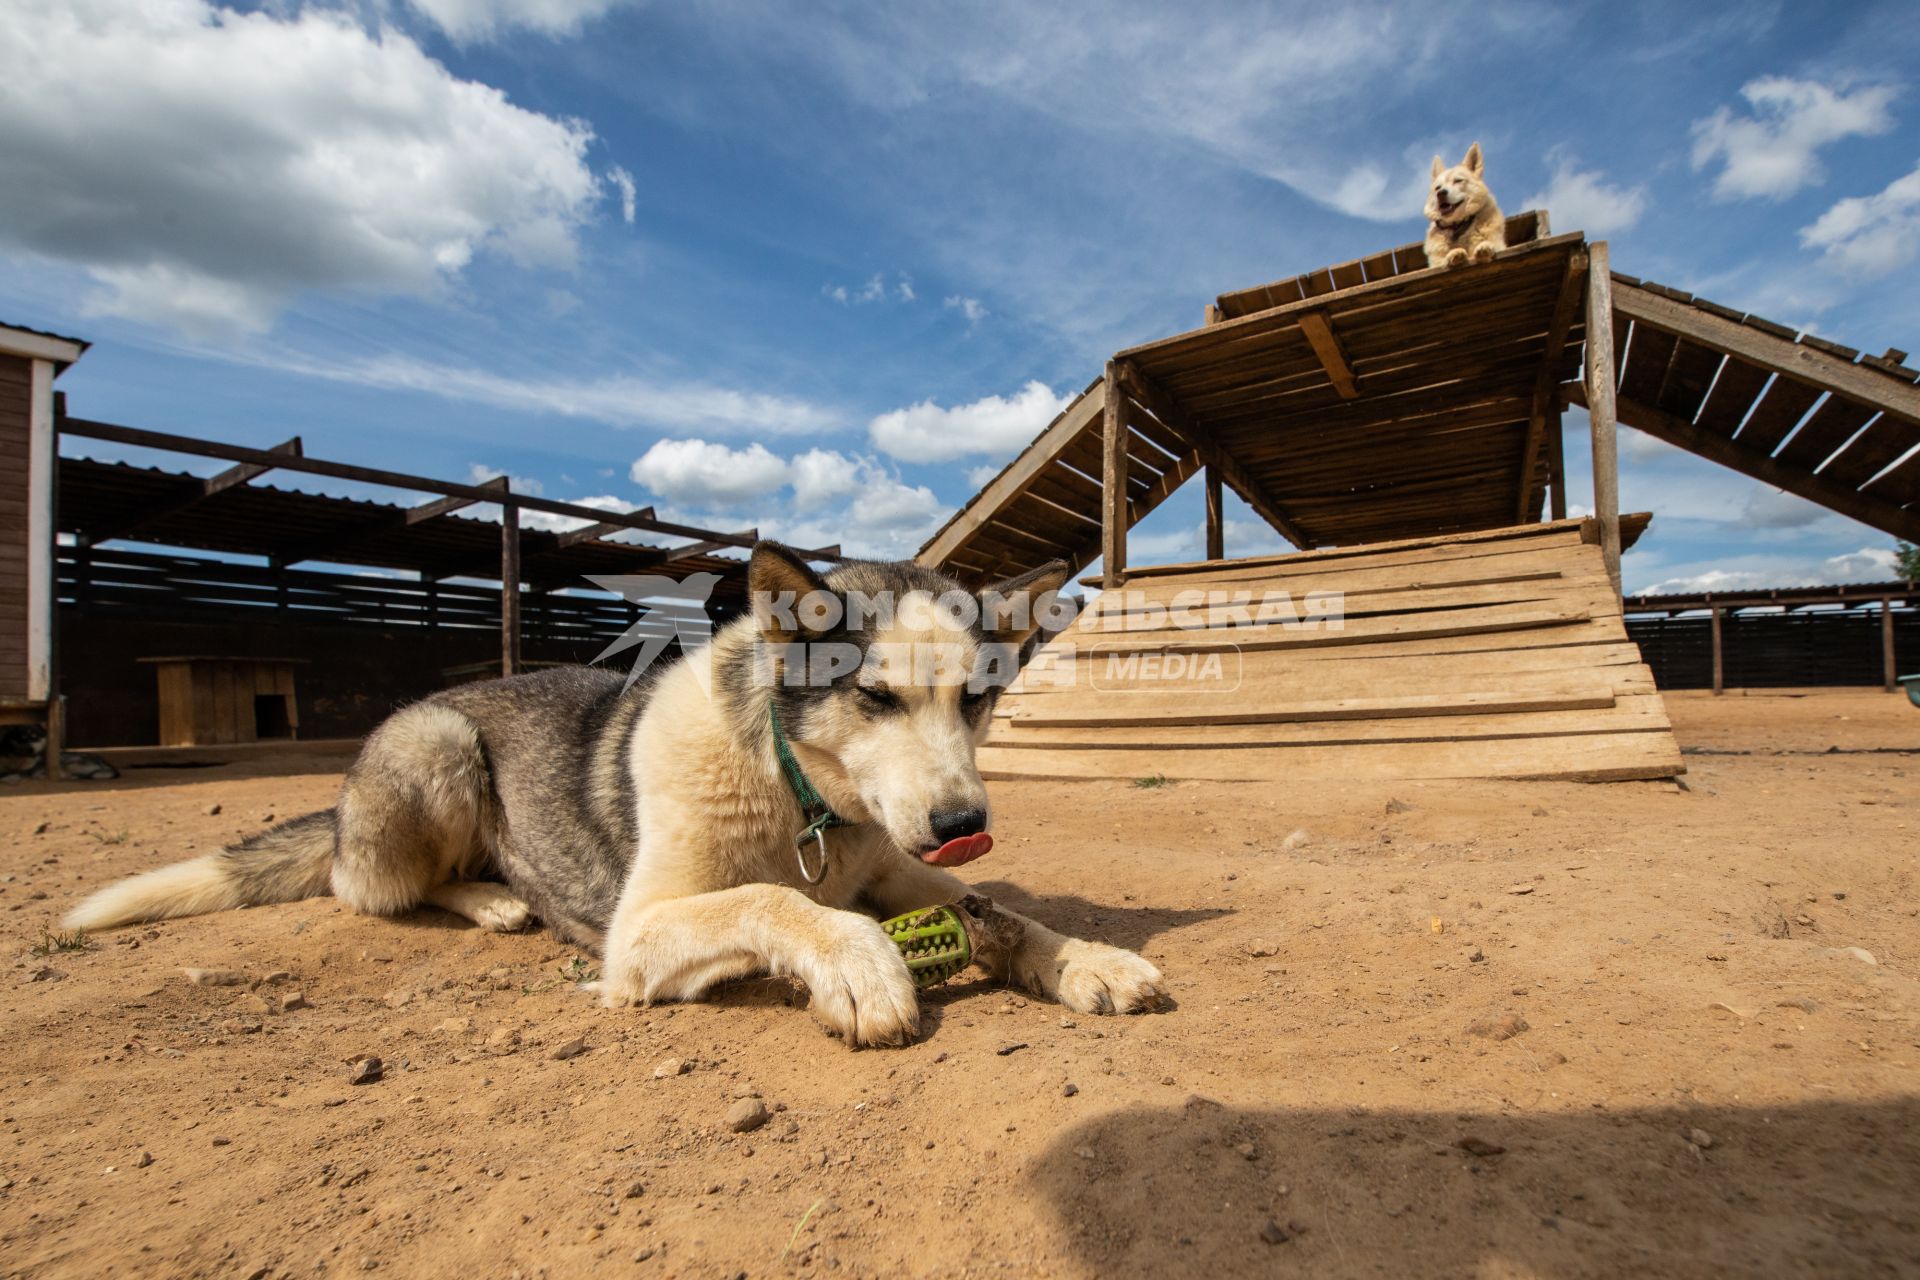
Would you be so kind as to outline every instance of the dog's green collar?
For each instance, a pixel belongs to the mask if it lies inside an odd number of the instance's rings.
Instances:
[[[827,873],[828,849],[824,833],[828,829],[851,825],[848,821],[835,813],[806,776],[794,755],[781,727],[777,710],[770,705],[770,726],[775,753],[792,793],[808,822],[795,836],[796,853],[802,878],[809,884],[819,883]],[[805,848],[810,841],[816,844],[820,855],[818,870],[809,870]]]

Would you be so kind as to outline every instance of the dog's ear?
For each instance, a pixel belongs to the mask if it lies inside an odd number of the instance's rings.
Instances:
[[[1437,154],[1433,157],[1430,178],[1437,179],[1446,167],[1442,157]]]
[[[805,604],[810,594],[831,592],[826,583],[796,551],[776,542],[764,540],[754,544],[748,567],[748,586],[751,606],[763,636],[775,643],[791,641],[804,628]]]
[[[1470,145],[1463,162],[1466,168],[1476,177],[1482,176],[1484,166],[1484,160],[1481,145],[1476,141]]]
[[[987,586],[980,591],[982,625],[989,637],[997,643],[1022,645],[1037,632],[1052,610],[1058,592],[1071,572],[1066,562],[1055,560],[1030,571]]]

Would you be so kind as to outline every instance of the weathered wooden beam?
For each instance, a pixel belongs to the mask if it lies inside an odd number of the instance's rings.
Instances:
[[[1125,418],[1125,391],[1121,384],[1119,364],[1111,360],[1106,364],[1102,402],[1102,552],[1104,590],[1116,590],[1125,582],[1125,553],[1129,511],[1127,491],[1127,428]]]
[[[1561,405],[1557,394],[1548,423],[1547,443],[1551,500],[1550,511],[1551,519],[1556,521],[1566,519],[1566,485],[1564,451],[1564,430]]]
[[[1884,690],[1890,694],[1898,689],[1897,681],[1894,620],[1892,612],[1892,599],[1884,596],[1881,600],[1881,630],[1884,684]]]
[[[1299,325],[1341,399],[1350,400],[1358,398],[1359,392],[1351,362],[1325,312],[1320,310],[1308,310],[1299,315]]]
[[[1205,501],[1206,523],[1205,533],[1206,559],[1211,560],[1224,560],[1224,525],[1222,480],[1218,467],[1207,467],[1205,475]]]
[[[490,501],[507,492],[509,487],[508,477],[497,476],[476,484],[476,488],[485,491],[485,496],[465,495],[446,496],[420,504],[405,511],[400,523],[410,526],[464,509],[484,501]],[[370,527],[369,533],[392,527],[394,521],[380,521],[376,527]]]
[[[502,503],[501,546],[500,561],[501,595],[500,627],[501,633],[502,676],[517,674],[521,658],[521,609],[520,590],[521,568],[520,509],[513,501]]]
[[[177,499],[162,504],[106,530],[86,535],[82,545],[96,545],[110,540],[121,539],[192,509],[209,499],[230,489],[244,485],[273,469],[272,465],[262,462],[248,462],[235,465],[214,476],[203,479]],[[303,455],[302,439],[296,436],[264,451],[271,454],[297,458]]]
[[[1909,385],[1821,350],[1817,346],[1768,333],[1749,323],[1737,323],[1710,311],[1622,282],[1615,291],[1614,308],[1618,314],[1661,330],[1686,336],[1708,347],[1788,377],[1814,383],[1850,399],[1920,423],[1920,386]]]
[[[1687,420],[1629,399],[1618,400],[1619,420],[1652,436],[1908,541],[1920,541],[1920,509],[1905,509],[1873,494],[1822,482],[1816,473],[1788,466],[1767,455],[1700,428]],[[1566,388],[1569,403],[1585,405],[1586,389],[1571,384]]]
[[[722,549],[733,544],[706,540],[667,550],[658,563],[665,564],[687,559]],[[757,539],[759,531],[755,528],[743,531],[745,535]],[[837,544],[832,548],[836,553],[839,549]]]
[[[1710,610],[1711,657],[1712,673],[1712,691],[1716,696],[1724,693],[1723,630],[1723,610],[1717,606]]]
[[[1604,561],[1617,592],[1621,587],[1615,356],[1613,349],[1613,312],[1607,242],[1590,245],[1585,324],[1585,372],[1587,405],[1590,422],[1595,517],[1599,524]]]
[[[1577,252],[1569,256],[1548,328],[1542,362],[1536,376],[1518,479],[1516,522],[1526,522],[1538,519],[1538,509],[1531,510],[1537,461],[1550,416],[1557,416],[1559,369],[1574,316],[1582,298],[1583,275],[1587,265],[1587,254]],[[1559,503],[1564,508],[1564,496]]]
[[[1223,482],[1234,490],[1257,514],[1297,547],[1305,549],[1313,545],[1298,528],[1286,512],[1240,462],[1218,446],[1211,436],[1200,430],[1176,402],[1134,365],[1126,365],[1129,392],[1163,424],[1193,447],[1204,465],[1219,470]]]
[[[604,521],[561,532],[556,535],[555,549],[562,549],[626,530],[630,526],[620,523]],[[654,514],[654,507],[638,508],[627,514],[643,516],[650,519]]]

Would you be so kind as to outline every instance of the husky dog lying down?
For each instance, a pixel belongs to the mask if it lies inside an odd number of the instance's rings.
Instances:
[[[918,1002],[905,962],[865,905],[885,917],[959,898],[969,886],[943,868],[990,848],[988,798],[974,760],[999,692],[1068,571],[1055,563],[970,597],[952,580],[911,563],[850,563],[823,578],[787,548],[762,542],[748,565],[755,613],[722,627],[710,646],[658,667],[627,689],[619,673],[570,667],[450,689],[394,713],[368,737],[333,808],[294,819],[226,850],[131,878],[95,893],[66,918],[68,927],[97,928],[333,894],[360,912],[393,916],[431,903],[497,931],[519,930],[536,918],[603,957],[598,990],[607,1006],[696,998],[723,980],[755,973],[792,974],[809,988],[814,1015],[853,1045],[900,1044],[917,1034]],[[1026,922],[1023,940],[997,975],[1084,1013],[1131,1012],[1160,1003],[1161,974],[1139,955]],[[924,609],[853,609],[857,601],[956,598],[987,604],[963,627]],[[807,600],[829,607],[780,609],[776,602]],[[978,676],[1001,658],[997,680]]]

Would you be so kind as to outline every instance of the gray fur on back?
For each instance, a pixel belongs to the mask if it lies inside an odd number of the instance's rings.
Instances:
[[[624,675],[596,668],[567,667],[455,687],[428,700],[460,712],[476,726],[485,755],[494,800],[494,855],[497,869],[514,891],[557,931],[587,943],[606,926],[637,847],[637,806],[627,759],[634,727],[647,703],[652,681],[644,679],[623,694]]]

